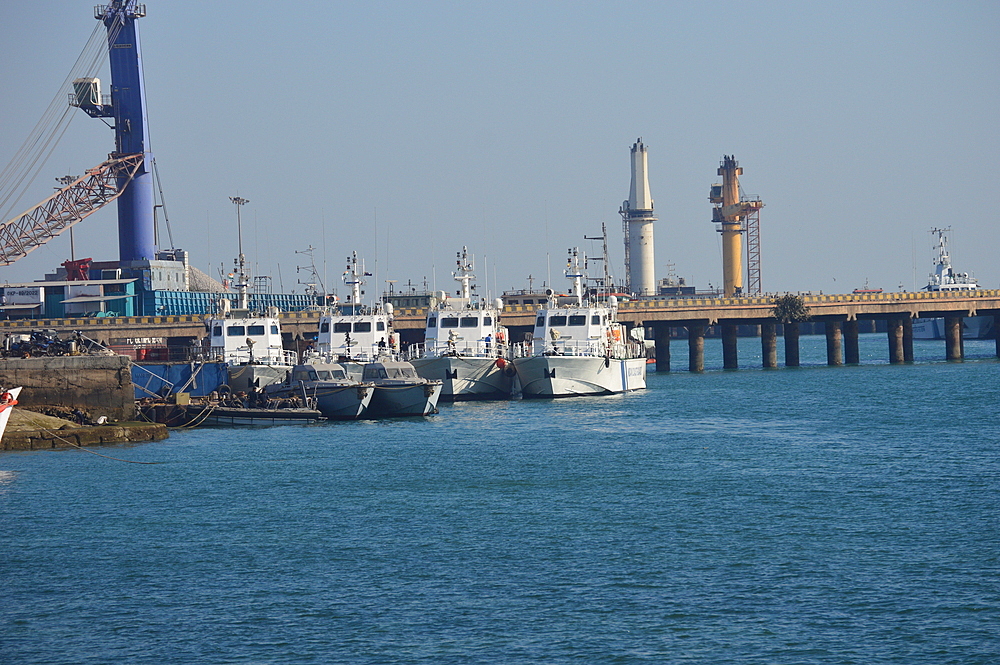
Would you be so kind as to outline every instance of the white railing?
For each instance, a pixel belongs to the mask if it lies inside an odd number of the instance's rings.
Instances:
[[[211,347],[211,353],[213,357],[220,356],[228,363],[236,365],[248,364],[265,365],[295,365],[298,361],[297,352],[280,349],[269,349],[259,350],[252,353],[248,347],[240,347],[234,350],[227,350],[223,347]]]
[[[455,356],[491,358],[506,357],[509,350],[506,344],[498,344],[492,341],[488,343],[483,340],[466,340],[436,341],[412,344],[408,347],[406,355],[408,359],[427,357]]]
[[[537,339],[515,345],[513,357],[525,357],[533,355],[550,355],[596,357],[608,357],[620,359],[643,357],[645,352],[642,344],[638,343],[616,341],[610,342],[603,339],[591,340],[578,340],[568,339],[546,340]]]

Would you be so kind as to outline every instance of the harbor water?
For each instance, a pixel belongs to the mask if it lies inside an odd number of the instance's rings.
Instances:
[[[865,663],[1000,663],[1000,369],[992,341],[965,341],[967,362],[944,362],[944,341],[915,342],[916,364],[888,365],[886,335],[861,335],[861,366],[827,368],[824,337],[802,337],[802,368],[760,370],[758,339],[740,339],[740,371],[723,371],[719,340],[706,340],[706,373],[686,373],[686,342],[673,342],[674,372],[649,375],[647,391],[609,397],[449,404],[429,418],[276,427],[176,431],[164,443],[0,455],[0,663]]]

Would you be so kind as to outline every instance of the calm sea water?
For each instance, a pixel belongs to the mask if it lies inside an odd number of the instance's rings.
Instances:
[[[96,449],[103,454],[155,465],[130,464],[75,450],[0,454],[0,663],[998,663],[1000,656],[1000,371],[991,342],[966,342],[972,362],[943,363],[944,342],[917,342],[917,365],[889,366],[884,334],[861,338],[867,366],[825,368],[823,338],[802,338],[804,368],[650,375],[649,390],[629,395],[561,400],[447,405],[431,418],[273,428],[175,432],[166,442]],[[741,340],[742,363],[754,367],[757,340]],[[718,341],[708,340],[708,367],[722,366]],[[686,347],[676,343],[674,369],[686,363]]]

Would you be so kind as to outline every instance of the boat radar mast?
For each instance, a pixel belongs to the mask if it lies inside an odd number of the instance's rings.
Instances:
[[[237,209],[238,233],[238,257],[236,260],[236,271],[238,302],[237,309],[248,310],[249,306],[248,296],[249,276],[246,271],[245,258],[242,247],[241,218],[241,207],[250,201],[249,200],[238,196],[230,197],[230,199]]]
[[[363,276],[369,274],[364,272],[363,265],[359,274],[358,269],[358,261],[356,250],[351,256],[347,257],[348,264],[343,275],[344,284],[351,288],[350,303],[355,306],[360,306],[361,302],[361,285],[364,284]]]
[[[579,253],[579,249],[575,247],[568,250],[569,254],[565,276],[573,282],[573,295],[575,296],[577,306],[583,306],[583,285],[584,273],[580,270]]]
[[[474,266],[473,261],[469,259],[466,245],[462,247],[462,252],[457,253],[457,262],[458,269],[452,272],[453,278],[461,284],[461,298],[471,302],[471,288],[470,283],[475,277],[473,274]]]

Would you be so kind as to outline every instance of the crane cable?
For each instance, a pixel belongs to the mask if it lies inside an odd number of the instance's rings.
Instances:
[[[95,75],[108,56],[107,44],[116,38],[122,26],[118,23],[106,37],[102,21],[96,26],[87,43],[54,97],[32,131],[9,163],[0,173],[0,209],[5,211],[0,221],[12,218],[13,208],[35,181],[39,173],[68,127],[74,108],[67,104],[67,90],[72,90],[72,80]]]

